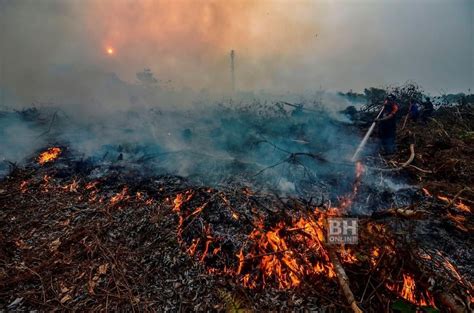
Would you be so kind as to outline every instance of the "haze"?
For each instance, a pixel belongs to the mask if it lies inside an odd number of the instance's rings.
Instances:
[[[234,0],[219,1],[111,0],[106,1],[0,0],[0,60],[1,64],[0,89],[19,97],[32,97],[43,94],[55,84],[50,75],[52,70],[69,66],[96,71],[114,72],[123,80],[134,83],[136,72],[150,67],[162,85],[167,84],[173,88],[207,89],[211,92],[229,91],[230,81],[229,51],[236,50],[236,67],[237,89],[241,91],[299,92],[321,88],[333,90],[362,90],[366,87],[402,83],[408,80],[417,82],[430,92],[466,92],[473,87],[473,20],[474,2],[469,0],[369,1],[306,1],[256,1]]]

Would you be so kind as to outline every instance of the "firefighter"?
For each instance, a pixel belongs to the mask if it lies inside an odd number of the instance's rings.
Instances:
[[[417,122],[420,115],[420,107],[417,101],[416,100],[412,100],[410,104],[409,111],[409,115],[411,119],[415,122]]]
[[[396,149],[395,141],[396,135],[396,122],[397,112],[399,108],[394,95],[389,95],[384,102],[384,107],[383,111],[381,115],[376,121],[379,126],[380,149],[382,153],[388,155],[394,154]]]

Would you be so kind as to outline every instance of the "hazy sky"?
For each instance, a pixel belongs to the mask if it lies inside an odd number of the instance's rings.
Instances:
[[[15,92],[26,92],[41,89],[54,65],[71,64],[116,72],[123,80],[134,81],[136,72],[145,67],[150,67],[160,80],[172,80],[175,87],[188,86],[195,89],[225,90],[230,84],[229,51],[236,50],[236,66],[237,88],[243,90],[275,90],[280,92],[313,89],[361,90],[365,87],[399,83],[412,79],[434,94],[440,91],[465,91],[473,87],[474,42],[473,34],[474,0],[262,0],[258,1],[236,0],[22,0],[0,0],[0,84]],[[113,54],[106,53],[108,48],[113,49]]]

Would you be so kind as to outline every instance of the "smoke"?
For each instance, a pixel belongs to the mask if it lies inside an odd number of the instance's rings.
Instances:
[[[204,184],[217,185],[239,181],[254,187],[262,187],[302,196],[339,194],[352,185],[353,167],[347,162],[359,140],[338,111],[348,105],[346,101],[325,90],[348,90],[414,80],[430,91],[445,90],[465,90],[472,87],[472,1],[340,1],[260,1],[240,0],[218,1],[167,1],[163,0],[119,1],[0,0],[0,106],[7,109],[0,117],[0,160],[19,162],[35,155],[38,148],[55,144],[67,146],[86,162],[103,166],[135,166],[145,173],[159,174],[170,173],[182,175]],[[229,52],[236,50],[236,86],[239,93],[231,95]],[[138,82],[136,73],[149,67],[158,79],[157,84]],[[310,111],[275,105],[273,101],[285,101],[305,105]],[[14,113],[13,110],[33,106],[39,111]]]
[[[325,89],[358,90],[371,86],[416,81],[430,91],[465,91],[473,87],[472,66],[472,22],[473,2],[468,0],[442,1],[337,1],[252,1],[248,0],[220,1],[154,1],[150,0],[132,1],[56,1],[1,0],[0,61],[2,65],[0,85],[21,102],[49,101],[53,92],[94,95],[94,71],[116,73],[123,81],[133,82],[137,71],[149,66],[161,81],[176,89],[187,87],[197,90],[206,89],[214,93],[229,91],[230,84],[229,53],[232,48],[236,51],[236,67],[237,89],[244,91],[268,90],[275,92],[314,90],[321,86]],[[51,75],[51,68],[64,65],[72,66],[84,75],[77,79],[82,83],[64,86],[55,75]],[[106,54],[107,47],[114,47],[114,55]]]
[[[45,143],[44,138],[39,138],[39,134],[35,124],[30,121],[22,119],[17,114],[0,111],[0,178],[4,177],[9,171],[9,164],[4,161],[9,161],[13,163],[18,163],[24,161],[24,159],[37,149],[41,148]]]
[[[274,190],[282,193],[309,197],[312,193],[321,197],[348,189],[352,184],[353,165],[348,161],[359,139],[346,125],[332,118],[338,114],[301,98],[298,104],[305,105],[303,110],[282,104],[257,100],[249,101],[211,102],[197,103],[193,106],[173,108],[166,104],[150,108],[137,106],[100,114],[86,116],[66,110],[62,107],[41,107],[18,112],[4,111],[0,117],[1,150],[0,157],[3,161],[25,162],[38,155],[40,148],[57,145],[67,148],[74,159],[89,164],[98,170],[94,177],[99,177],[111,168],[123,168],[128,171],[134,168],[144,177],[149,175],[172,174],[183,176],[203,185],[212,186],[241,184],[256,189]],[[130,89],[134,91],[138,103],[148,96],[150,91],[118,81],[117,85],[126,90]],[[320,99],[337,99],[333,94],[320,94]],[[286,96],[282,100],[291,101],[293,96]]]

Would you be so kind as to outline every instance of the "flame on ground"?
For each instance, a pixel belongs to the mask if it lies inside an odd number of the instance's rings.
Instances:
[[[458,209],[461,211],[468,213],[470,213],[472,212],[471,208],[460,200],[454,201],[453,200],[455,199],[450,199],[447,197],[442,195],[438,195],[437,198],[451,205],[453,205]]]
[[[327,250],[325,234],[327,217],[339,216],[349,209],[358,192],[364,170],[362,163],[358,162],[355,169],[355,180],[352,192],[340,199],[338,207],[330,207],[325,211],[317,208],[311,213],[291,221],[282,221],[266,229],[264,223],[258,217],[253,230],[247,236],[248,240],[235,256],[233,268],[225,268],[224,272],[239,276],[239,279],[244,286],[251,289],[259,286],[264,287],[269,284],[285,289],[299,286],[304,278],[319,277],[334,278],[336,274]],[[205,262],[208,255],[213,256],[222,252],[213,234],[211,225],[204,223],[202,227],[202,232],[198,238],[188,238],[186,252],[201,263]],[[178,216],[177,236],[180,243],[184,244],[183,232],[186,227],[185,222],[189,223],[200,214],[207,206],[209,202],[199,205],[194,208],[187,207],[183,210],[185,204],[193,199],[194,192],[190,190],[178,194],[170,201],[173,210]],[[342,262],[351,264],[359,261],[352,250],[341,246],[339,253]],[[239,214],[231,207],[230,203],[224,196],[220,195],[229,210],[231,219],[239,220]],[[209,265],[209,271],[213,273],[219,272],[219,270]],[[245,190],[245,194],[252,195],[251,190]]]
[[[255,222],[255,227],[248,236],[248,240],[235,256],[235,268],[223,268],[225,273],[239,276],[239,279],[244,286],[251,289],[258,286],[265,287],[268,283],[282,289],[292,288],[300,285],[304,277],[313,276],[325,276],[329,278],[335,277],[335,272],[324,245],[325,237],[325,219],[330,214],[335,215],[337,211],[333,210],[326,212],[315,210],[314,215],[299,218],[289,224],[281,222],[266,231],[262,221]],[[185,252],[203,264],[207,257],[223,253],[214,235],[210,224],[204,224],[202,234],[197,238],[192,238]],[[183,210],[183,206],[192,199],[194,193],[190,191],[176,195],[175,199],[171,201],[173,205],[173,211],[177,213],[179,218],[177,233],[179,242],[183,243],[183,231],[186,227],[183,222],[193,219],[204,210],[208,203],[208,201],[194,209]],[[353,263],[358,260],[350,249],[343,249],[341,255],[343,262]],[[210,267],[209,272],[218,273],[218,269]],[[260,271],[253,271],[256,267]]]
[[[74,179],[73,180],[70,184],[64,185],[66,186],[61,187],[62,189],[71,192],[77,192],[79,187],[79,186],[78,182]]]
[[[408,273],[403,273],[403,285],[391,284],[387,283],[386,285],[387,289],[397,293],[401,297],[406,300],[418,306],[428,306],[435,307],[434,300],[432,296],[428,291],[422,292],[418,291],[416,287],[416,283],[412,274]]]
[[[379,261],[380,253],[380,249],[379,247],[375,247],[372,249],[370,261],[372,265],[373,266],[375,267]]]
[[[123,187],[122,191],[116,194],[110,198],[110,204],[113,205],[114,205],[124,200],[128,200],[129,198],[128,191],[128,187],[126,186],[124,187]]]
[[[462,202],[463,201],[460,201],[455,204],[455,205],[458,209],[467,213],[471,213],[472,211],[470,207]]]
[[[45,151],[40,154],[38,158],[38,163],[41,165],[43,165],[49,162],[51,162],[58,158],[62,151],[59,147],[52,147]]]

